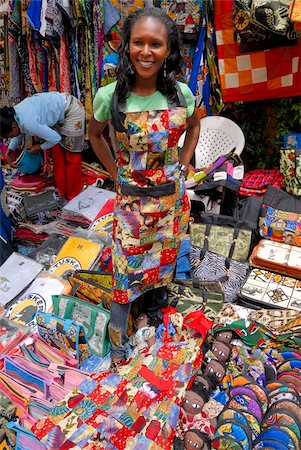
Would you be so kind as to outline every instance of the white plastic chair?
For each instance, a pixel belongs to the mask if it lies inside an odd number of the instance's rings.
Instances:
[[[207,167],[212,163],[220,156],[228,153],[235,148],[235,153],[239,155],[242,153],[245,145],[245,139],[244,134],[240,127],[232,120],[221,116],[208,116],[200,120],[200,133],[198,142],[195,151],[195,168],[200,169]],[[190,199],[196,201],[202,201],[206,207],[206,203],[208,203],[209,197],[202,197],[196,194],[193,189],[187,189]],[[180,148],[183,146],[185,137],[185,131],[180,138],[178,144]],[[219,213],[220,205],[215,205],[210,212]]]

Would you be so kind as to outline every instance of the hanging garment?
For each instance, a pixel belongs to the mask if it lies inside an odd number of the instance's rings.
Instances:
[[[184,180],[180,172],[180,165],[178,161],[177,142],[184,129],[187,116],[186,100],[177,84],[178,97],[177,103],[169,103],[169,109],[161,110],[123,113],[117,103],[117,96],[113,93],[112,104],[112,117],[117,140],[120,147],[117,160],[119,185],[118,183],[113,226],[113,241],[112,250],[114,269],[113,273],[114,301],[121,303],[131,302],[145,292],[154,288],[167,285],[172,279],[177,257],[178,248],[188,225],[190,205],[188,196],[185,191]]]
[[[249,101],[296,96],[301,94],[300,76],[301,66],[301,60],[300,56],[301,46],[301,39],[296,45],[276,48],[271,50],[267,50],[241,54],[239,50],[238,44],[234,37],[232,12],[233,6],[233,0],[217,0],[214,2],[215,12],[215,25],[217,44],[218,61],[223,100],[224,102],[243,101]],[[278,64],[274,64],[277,60]]]

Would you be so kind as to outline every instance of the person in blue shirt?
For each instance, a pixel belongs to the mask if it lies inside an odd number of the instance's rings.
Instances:
[[[13,107],[0,108],[0,138],[11,138],[6,158],[8,163],[13,167],[14,151],[19,147],[24,145],[24,135],[36,136],[42,143],[29,148],[30,154],[50,149],[53,163],[53,173],[55,185],[62,196],[68,200],[72,199],[81,191],[83,184],[81,157],[84,141],[84,132],[85,116],[84,107],[78,99],[69,94],[54,92],[34,94]]]

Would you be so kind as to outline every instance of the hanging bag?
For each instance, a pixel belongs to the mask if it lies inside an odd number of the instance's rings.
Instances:
[[[108,326],[110,318],[110,313],[100,305],[94,305],[78,299],[79,298],[62,295],[56,295],[52,296],[54,311],[56,315],[65,319],[70,319],[75,323],[83,327],[85,331],[85,335],[89,343],[91,351],[101,357],[105,356],[109,351],[110,346],[108,334]]]

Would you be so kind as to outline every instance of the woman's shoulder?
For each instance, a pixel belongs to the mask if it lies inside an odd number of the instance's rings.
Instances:
[[[193,96],[193,94],[191,90],[187,84],[183,82],[177,81],[178,84],[184,96],[189,95],[189,96]]]
[[[112,82],[104,86],[99,88],[96,94],[96,96],[107,97],[112,97],[116,87],[117,81]]]

